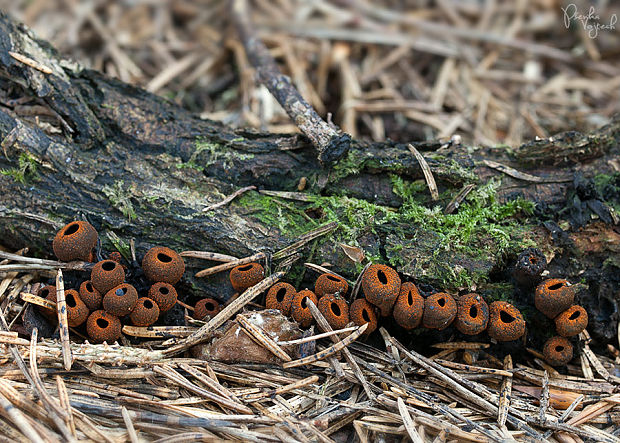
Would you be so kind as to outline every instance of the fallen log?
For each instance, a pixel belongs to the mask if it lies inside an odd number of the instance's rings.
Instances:
[[[36,38],[29,30],[0,13],[0,171],[0,233],[4,247],[15,249],[28,246],[39,256],[51,257],[51,239],[58,228],[72,219],[87,219],[98,229],[105,250],[119,249],[126,255],[128,241],[133,238],[139,258],[151,245],[162,244],[177,250],[211,251],[242,257],[261,251],[270,254],[295,242],[304,233],[330,222],[338,223],[338,230],[306,244],[304,261],[328,262],[350,279],[365,265],[361,257],[390,263],[403,273],[421,282],[452,290],[485,289],[501,293],[510,261],[525,246],[539,246],[552,261],[550,271],[583,283],[601,323],[617,321],[618,261],[619,239],[616,209],[620,198],[617,162],[620,118],[590,134],[566,133],[511,149],[463,147],[457,138],[416,143],[439,187],[439,201],[431,201],[420,164],[403,143],[351,141],[347,156],[327,166],[320,163],[309,139],[299,134],[284,135],[232,129],[213,121],[203,120],[167,100],[63,59],[49,44]],[[223,298],[230,296],[214,279],[196,285]],[[607,323],[594,333],[609,340],[613,323]],[[305,273],[300,265],[290,277],[301,282]],[[217,205],[237,190],[254,186],[221,205]],[[190,268],[204,267],[204,262],[190,261]]]

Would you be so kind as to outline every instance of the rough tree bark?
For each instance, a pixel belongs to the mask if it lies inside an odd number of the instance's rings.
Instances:
[[[327,214],[320,205],[308,209],[308,203],[279,199],[252,191],[231,204],[206,212],[201,211],[238,189],[252,184],[260,190],[296,191],[302,177],[307,178],[306,197],[345,196],[356,198],[356,204],[383,205],[396,214],[403,213],[402,196],[394,192],[394,176],[410,181],[423,178],[419,164],[403,144],[352,141],[346,157],[328,168],[319,163],[315,151],[303,135],[278,135],[231,129],[213,121],[202,120],[169,101],[62,59],[48,43],[36,39],[30,31],[1,14],[0,19],[0,170],[0,243],[9,248],[29,247],[38,254],[50,256],[52,235],[64,222],[85,217],[99,229],[105,249],[117,247],[107,234],[113,233],[123,240],[134,239],[139,256],[154,244],[164,244],[176,250],[205,250],[245,257],[257,251],[273,252],[295,241],[303,227],[315,227],[335,216],[349,236],[331,237],[308,248],[314,262],[330,261],[352,278],[356,268],[336,242],[345,237],[373,254],[396,263],[400,271],[422,281],[463,289],[463,281],[433,274],[432,259],[444,270],[463,270],[476,278],[466,281],[470,286],[493,280],[513,251],[494,246],[494,236],[475,239],[490,252],[485,256],[453,251],[440,244],[435,234],[387,217],[379,227],[346,229],[352,218],[344,213],[351,201],[345,198]],[[591,134],[567,133],[549,140],[538,140],[514,149],[472,149],[450,142],[437,141],[414,143],[426,158],[444,196],[439,203],[443,208],[466,184],[480,186],[494,178],[502,179],[498,197],[506,200],[518,194],[538,203],[535,217],[521,219],[548,256],[556,255],[567,276],[578,277],[586,267],[596,269],[591,279],[602,287],[589,290],[608,307],[602,320],[616,318],[618,281],[610,281],[609,273],[618,268],[618,227],[602,196],[579,189],[593,176],[618,170],[619,119]],[[508,175],[481,160],[496,161],[545,179]],[[570,220],[579,215],[573,229],[558,226],[557,210],[568,210]],[[33,67],[18,60],[10,52],[24,55],[42,65]],[[421,206],[432,206],[422,191],[415,195]],[[594,229],[598,244],[583,237],[586,229]],[[51,120],[54,125],[38,120],[31,110]],[[590,218],[600,218],[598,225],[586,225]],[[299,218],[286,219],[289,210]],[[294,226],[297,219],[308,225]],[[574,181],[576,172],[585,178]],[[22,105],[32,105],[27,113]]]

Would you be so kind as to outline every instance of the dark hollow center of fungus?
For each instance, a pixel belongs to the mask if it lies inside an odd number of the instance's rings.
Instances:
[[[90,282],[86,284],[86,290],[89,292],[94,292],[92,284]]]
[[[116,290],[115,293],[118,296],[124,296],[127,292],[127,288],[125,287],[121,287]]]
[[[580,316],[580,312],[579,311],[575,311],[569,316],[569,320],[575,320]]]
[[[556,346],[555,348],[556,352],[562,352],[564,349],[564,347],[560,345],[561,346]]]
[[[96,323],[99,328],[104,329],[108,327],[109,325],[109,324],[108,320],[101,318],[100,318],[96,320]]]
[[[112,261],[106,261],[102,264],[102,269],[105,271],[109,271],[107,272],[114,270],[116,267],[116,262]]]
[[[168,263],[172,261],[172,258],[168,255],[164,253],[158,253],[157,258],[159,261],[164,263]]]
[[[159,291],[160,293],[165,295],[169,293],[169,289],[167,287],[163,286],[159,288]]]
[[[282,303],[286,294],[287,290],[285,288],[281,288],[277,291],[276,295],[276,299],[278,303]]]
[[[341,281],[338,277],[331,275],[327,275],[327,279],[337,282],[340,282]]]
[[[370,322],[370,318],[369,314],[366,309],[363,309],[362,312],[362,317],[364,321],[369,322]]]
[[[408,293],[407,302],[409,306],[412,306],[413,304],[413,298],[412,293],[410,290]]]
[[[474,305],[472,305],[469,310],[469,314],[471,318],[476,318],[478,314],[478,310],[476,306]]]
[[[254,265],[250,264],[239,268],[238,269],[243,272],[248,271],[254,267],[252,266]]]
[[[549,290],[556,290],[561,288],[561,287],[565,285],[562,283],[557,283],[548,287]]]
[[[500,320],[504,323],[511,323],[516,320],[515,317],[505,311],[501,310],[503,311],[500,311]]]
[[[333,314],[338,317],[342,314],[341,310],[338,304],[334,302],[332,302],[330,306]]]
[[[46,288],[41,291],[41,296],[42,298],[46,298],[50,293],[50,290]]]
[[[307,308],[307,303],[308,297],[306,296],[304,296],[301,301],[301,306],[303,309]]]
[[[377,275],[379,282],[383,284],[387,284],[388,280],[386,274],[381,270],[380,269],[377,273]]]
[[[538,261],[539,260],[535,257],[530,257],[529,261],[530,261],[531,264],[536,264]]]
[[[144,300],[143,306],[147,309],[152,309],[154,306],[152,302],[153,301],[146,299],[148,300]]]
[[[439,298],[437,302],[440,307],[444,307],[446,305],[446,301],[445,298]]]
[[[67,294],[66,299],[66,303],[69,307],[73,308],[76,307],[77,304],[73,294],[69,293],[71,294]]]
[[[79,229],[79,225],[76,223],[68,226],[64,233],[64,235],[68,236],[73,234],[77,232]]]
[[[205,309],[208,311],[213,311],[215,310],[215,306],[214,303],[211,302],[207,302],[205,305]]]

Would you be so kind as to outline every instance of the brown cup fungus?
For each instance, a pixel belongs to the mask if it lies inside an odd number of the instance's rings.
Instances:
[[[387,317],[391,314],[393,306],[400,293],[401,280],[397,272],[393,269],[387,266],[380,264],[372,264],[363,274],[361,286],[367,301],[379,308],[383,317]]]
[[[147,297],[155,301],[161,313],[167,312],[169,310],[175,305],[177,301],[178,295],[176,290],[170,283],[159,282],[152,285],[147,293]]]
[[[348,289],[348,285],[347,281],[340,277],[333,274],[326,273],[319,276],[315,283],[315,293],[319,299],[325,295],[338,293],[340,295],[345,295]]]
[[[457,304],[457,317],[455,323],[456,328],[462,333],[468,335],[476,335],[484,331],[487,327],[489,319],[489,308],[487,304],[481,296],[475,293],[471,293],[461,296]]]
[[[117,340],[121,337],[122,326],[119,318],[101,309],[90,314],[87,320],[87,325],[86,327],[88,335],[93,342],[98,343],[106,342],[110,344]]]
[[[453,297],[446,293],[436,293],[426,298],[423,317],[423,326],[430,329],[442,330],[449,326],[453,321],[457,314],[457,306]]]
[[[229,277],[234,290],[240,293],[260,282],[264,277],[264,267],[258,263],[254,262],[237,266],[231,270]]]
[[[130,320],[135,326],[146,327],[155,323],[159,317],[160,312],[156,303],[151,299],[147,297],[140,297],[137,301],[133,310],[130,315]]]
[[[351,305],[349,311],[350,320],[354,322],[357,326],[361,326],[365,324],[369,324],[363,335],[369,335],[377,329],[378,321],[374,305],[370,304],[366,299],[360,298],[355,300]]]
[[[414,329],[420,325],[424,312],[424,307],[425,303],[423,298],[419,293],[417,287],[412,282],[405,282],[401,284],[399,295],[393,309],[393,317],[397,324],[407,330]]]
[[[185,270],[185,265],[182,257],[170,248],[157,246],[150,249],[145,255],[142,262],[142,268],[147,279],[153,282],[164,282],[173,285],[177,283],[182,277]]]
[[[293,299],[291,310],[291,317],[303,328],[307,328],[312,324],[314,319],[307,304],[307,300],[310,299],[316,305],[318,302],[316,295],[311,291],[307,289],[298,292]]]
[[[343,329],[349,322],[349,306],[345,299],[333,294],[328,294],[320,298],[317,306],[329,324],[334,329]]]
[[[91,272],[91,282],[94,288],[102,294],[106,294],[111,289],[123,283],[125,278],[125,273],[121,265],[112,260],[104,260],[95,264]]]
[[[535,293],[535,304],[536,308],[548,317],[552,319],[573,305],[574,299],[574,289],[567,280],[561,279],[547,279],[537,286]]]
[[[585,309],[581,306],[577,305],[573,305],[565,311],[558,315],[555,319],[556,330],[559,335],[566,337],[577,335],[587,327],[588,323],[588,315]]]
[[[206,298],[198,301],[194,307],[194,311],[193,318],[200,320],[205,320],[207,316],[212,318],[220,312],[220,305],[218,301],[214,299],[210,298]]]
[[[68,326],[73,327],[81,326],[87,319],[90,312],[88,308],[80,298],[78,292],[72,289],[70,289],[65,291],[65,297]]]
[[[526,325],[521,313],[518,309],[511,304],[503,301],[495,301],[489,306],[490,316],[487,330],[490,337],[500,342],[516,340],[524,335]]]
[[[554,336],[545,342],[543,349],[543,355],[546,362],[552,366],[564,366],[572,360],[573,356],[573,345],[567,338],[559,336]]]
[[[54,238],[52,246],[54,253],[59,260],[67,262],[75,260],[90,261],[94,260],[94,250],[97,244],[98,236],[97,232],[91,224],[85,221],[73,221],[65,226],[58,232]]]
[[[97,289],[95,289],[90,280],[82,282],[79,288],[79,293],[80,297],[85,304],[91,312],[97,310],[101,308],[103,296]]]
[[[138,299],[138,295],[136,290],[131,284],[123,283],[109,290],[103,297],[103,309],[107,312],[118,317],[122,317],[131,313],[135,306]]]
[[[289,317],[291,309],[293,299],[297,292],[291,284],[284,282],[278,282],[270,288],[267,294],[265,303],[266,309],[277,309],[284,315]]]

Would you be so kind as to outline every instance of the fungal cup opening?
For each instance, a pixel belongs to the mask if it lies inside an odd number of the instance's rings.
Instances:
[[[478,310],[476,306],[474,305],[472,305],[469,310],[469,316],[472,318],[476,318],[478,315]]]
[[[65,236],[69,236],[75,233],[79,230],[79,224],[75,223],[71,224],[66,228],[66,229],[63,234]]]
[[[277,291],[276,295],[276,299],[278,303],[282,303],[283,301],[287,291],[286,288],[281,288]]]
[[[342,281],[338,278],[332,275],[327,275],[327,277],[326,278],[333,281],[338,282]]]
[[[96,321],[97,326],[102,329],[107,329],[105,328],[109,327],[109,321],[105,319],[102,318],[98,318]]]
[[[46,298],[50,293],[50,290],[46,288],[41,291],[41,296],[42,298]]]
[[[377,272],[377,276],[380,283],[385,285],[388,281],[386,274],[381,270],[378,270]]]
[[[412,291],[408,291],[408,293],[407,302],[410,307],[413,305],[413,300]]]
[[[548,289],[553,291],[556,290],[557,290],[564,286],[564,283],[556,283],[548,287]]]
[[[146,309],[153,309],[154,306],[151,300],[147,299],[148,300],[144,300],[143,305]]]
[[[124,296],[127,292],[127,288],[125,287],[120,287],[122,288],[118,288],[115,292],[115,295],[120,296]]]
[[[342,315],[341,309],[340,308],[338,304],[334,302],[333,301],[330,305],[331,310],[334,315],[338,317]]]
[[[115,269],[117,265],[116,262],[112,261],[105,261],[102,265],[102,269],[105,271],[109,272]]]
[[[501,310],[503,311],[500,311],[500,320],[504,323],[511,323],[515,321],[516,319],[515,317],[505,311]]]
[[[366,322],[370,322],[371,320],[368,311],[365,309],[363,309],[361,315],[362,315],[362,319]]]
[[[90,292],[94,292],[94,289],[91,283],[90,282],[85,285],[87,291]]]
[[[252,266],[254,265],[251,264],[238,268],[238,270],[243,272],[248,271],[254,267]]]
[[[162,294],[166,295],[170,292],[168,288],[164,286],[162,286],[159,288],[159,292]]]
[[[559,345],[555,347],[555,351],[557,352],[561,352],[564,351],[564,346]]]
[[[205,309],[208,311],[214,311],[215,309],[215,304],[212,302],[207,302],[205,305]]]
[[[569,320],[576,320],[580,315],[580,311],[575,311],[569,316]]]
[[[158,253],[157,256],[157,260],[164,263],[168,263],[172,262],[172,258],[168,255],[164,253]]]
[[[303,309],[306,309],[307,307],[307,303],[308,297],[306,296],[304,296],[303,299],[302,299],[300,304]]]
[[[437,300],[437,304],[441,307],[444,307],[446,304],[446,300],[445,298],[441,298]]]
[[[66,303],[69,307],[73,308],[77,306],[77,303],[72,293],[68,293],[66,297]]]

